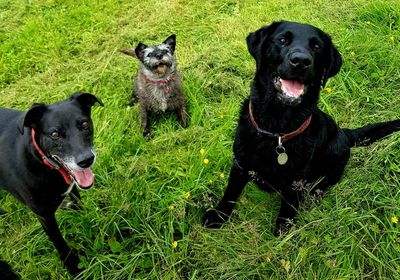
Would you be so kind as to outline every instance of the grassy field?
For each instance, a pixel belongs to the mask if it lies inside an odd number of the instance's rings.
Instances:
[[[300,209],[298,222],[287,235],[276,238],[271,233],[279,204],[277,195],[262,193],[252,183],[246,188],[230,221],[221,230],[208,230],[201,226],[202,215],[223,195],[232,158],[231,147],[241,101],[249,94],[249,85],[255,70],[255,64],[244,43],[247,34],[275,20],[285,19],[313,24],[331,34],[344,59],[343,68],[321,93],[320,107],[333,116],[342,127],[355,127],[368,123],[400,118],[400,2],[396,0],[382,1],[354,0],[210,1],[148,0],[142,1],[0,0],[0,106],[27,109],[34,102],[52,102],[66,98],[75,91],[91,92],[103,100],[105,107],[94,107],[95,139],[98,157],[94,170],[96,174],[95,186],[89,191],[82,193],[84,208],[81,212],[58,210],[57,217],[63,234],[70,245],[81,252],[81,266],[86,269],[79,279],[400,279],[400,221],[397,225],[395,217],[400,217],[400,132],[370,147],[354,149],[344,176],[339,184],[331,188],[322,201],[310,201]],[[173,115],[162,116],[154,124],[154,138],[147,142],[142,138],[139,125],[139,108],[128,106],[133,76],[138,68],[137,61],[118,52],[121,47],[134,47],[140,41],[151,44],[161,43],[171,33],[177,34],[177,56],[190,111],[190,126],[183,130]],[[9,213],[0,217],[0,258],[10,263],[23,279],[71,279],[33,213],[5,192],[0,192],[0,206]]]

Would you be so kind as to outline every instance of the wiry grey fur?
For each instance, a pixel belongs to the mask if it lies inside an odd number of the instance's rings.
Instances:
[[[162,44],[155,46],[148,46],[140,42],[135,49],[122,49],[121,51],[126,54],[137,58],[140,62],[140,68],[135,79],[130,102],[133,106],[138,100],[140,104],[141,125],[143,132],[143,136],[149,135],[150,129],[149,114],[170,111],[176,111],[182,127],[187,127],[187,116],[186,103],[181,84],[181,77],[177,69],[177,64],[173,55],[175,50],[176,40],[176,35],[170,35]]]

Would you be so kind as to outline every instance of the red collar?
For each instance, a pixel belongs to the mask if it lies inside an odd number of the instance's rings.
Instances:
[[[155,83],[159,85],[164,85],[171,81],[174,77],[175,76],[175,72],[171,73],[166,79],[152,79],[147,76],[143,74],[142,74],[145,79],[145,80]]]
[[[163,90],[165,94],[166,94],[170,93],[171,89],[167,84],[174,78],[175,74],[175,72],[173,72],[165,79],[152,79],[142,73],[142,75],[146,81],[154,83],[160,86],[163,86]]]
[[[257,131],[257,133],[260,137],[262,133],[263,134],[272,137],[280,138],[280,140],[282,143],[287,141],[299,135],[306,130],[310,123],[312,118],[312,115],[309,116],[298,129],[289,133],[284,134],[274,133],[264,130],[260,128],[259,127],[255,120],[252,112],[252,108],[251,101],[249,101],[249,113],[250,121]]]
[[[72,181],[71,177],[67,171],[63,166],[59,160],[55,159],[55,161],[46,156],[45,154],[39,146],[36,141],[35,136],[35,131],[32,127],[31,131],[31,135],[33,144],[36,150],[40,155],[43,161],[43,163],[51,169],[55,169],[59,171],[59,172],[63,177],[67,185],[71,185]]]

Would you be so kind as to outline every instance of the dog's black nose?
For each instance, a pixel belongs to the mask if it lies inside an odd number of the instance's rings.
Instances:
[[[312,57],[308,54],[301,52],[295,52],[291,54],[290,53],[289,60],[291,65],[297,68],[301,69],[305,69],[309,67],[312,63]]]
[[[83,168],[87,168],[91,166],[93,164],[95,157],[92,153],[90,156],[86,157],[82,160],[81,160],[76,164],[80,167]]]

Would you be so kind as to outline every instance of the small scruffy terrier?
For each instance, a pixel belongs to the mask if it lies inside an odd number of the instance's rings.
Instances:
[[[169,111],[176,111],[182,127],[187,127],[187,115],[185,99],[181,85],[181,78],[177,68],[177,64],[173,55],[175,50],[176,42],[176,36],[173,34],[166,39],[162,44],[155,46],[148,46],[140,42],[135,49],[129,48],[122,49],[121,52],[137,58],[140,62],[140,68],[135,79],[130,104],[132,105],[139,101],[140,105],[141,125],[143,132],[143,136],[147,136],[150,132],[150,122],[149,118],[151,113],[155,113]]]

